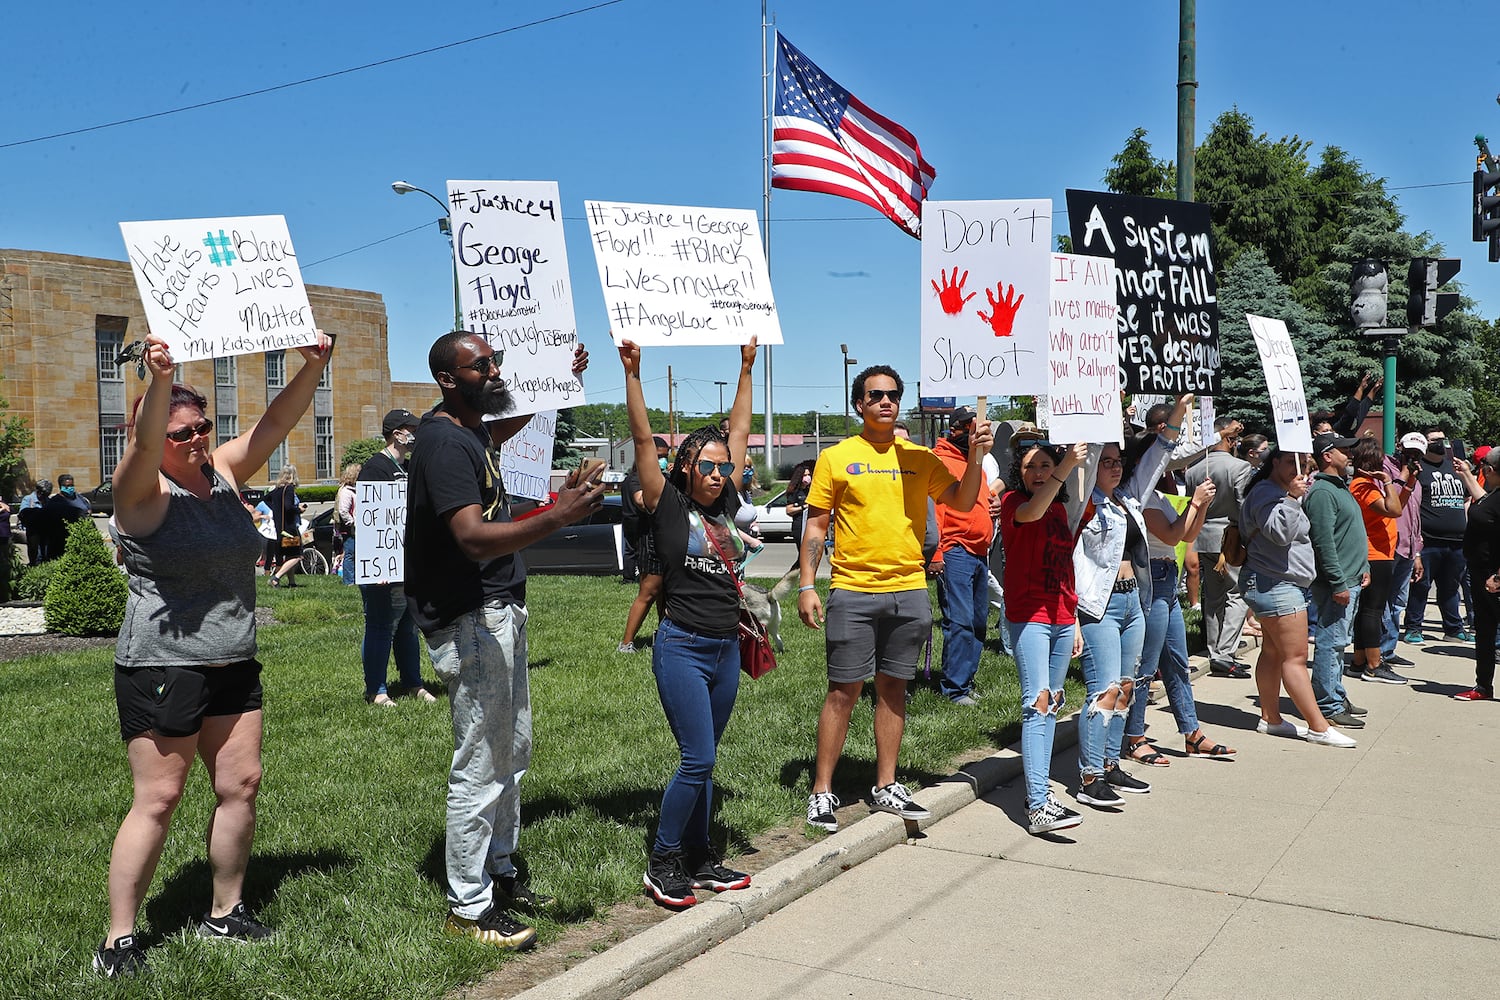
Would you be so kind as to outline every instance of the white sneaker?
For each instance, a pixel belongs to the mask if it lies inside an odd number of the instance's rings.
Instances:
[[[1274,725],[1270,724],[1262,718],[1257,725],[1257,733],[1288,738],[1306,739],[1309,731],[1307,727],[1296,724],[1284,719]]]
[[[1321,733],[1315,732],[1309,730],[1304,737],[1307,742],[1337,748],[1355,748],[1357,744],[1355,740],[1343,734],[1331,726],[1327,730]]]

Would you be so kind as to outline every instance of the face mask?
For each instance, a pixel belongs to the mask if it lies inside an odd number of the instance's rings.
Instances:
[[[663,457],[659,459],[659,467],[661,471],[666,472],[668,468],[668,463],[667,458]]]
[[[753,478],[753,471],[747,470],[742,473],[742,483],[746,486],[750,485]]]
[[[64,496],[71,498],[75,496],[76,492],[75,487],[68,486],[60,488],[60,493]]]
[[[393,437],[394,442],[402,447],[409,447],[415,442],[414,434],[406,431],[398,431]]]
[[[970,442],[970,435],[968,431],[961,434],[949,436],[949,440],[960,452],[968,453]]]

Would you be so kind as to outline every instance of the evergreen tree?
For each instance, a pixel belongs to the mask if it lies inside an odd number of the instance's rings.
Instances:
[[[7,415],[0,422],[0,499],[14,495],[17,481],[26,467],[24,453],[34,442],[34,436],[26,418],[18,415]],[[9,403],[5,396],[0,396],[0,413],[8,413]],[[5,377],[0,373],[0,381]]]
[[[1120,194],[1169,199],[1175,198],[1176,173],[1174,165],[1167,161],[1155,159],[1147,137],[1147,129],[1137,127],[1128,137],[1122,150],[1112,158],[1112,167],[1104,173],[1103,181],[1107,190]]]
[[[1476,326],[1475,351],[1476,355],[1475,376],[1472,381],[1473,410],[1464,433],[1467,440],[1475,444],[1500,444],[1500,387],[1494,383],[1494,373],[1500,370],[1500,321],[1477,321]]]
[[[128,595],[126,577],[115,564],[112,551],[93,524],[92,518],[84,517],[69,526],[65,548],[47,587],[44,603],[44,621],[49,631],[75,636],[117,633],[122,623]]]
[[[582,451],[572,445],[580,430],[573,418],[573,408],[564,408],[557,411],[554,430],[554,444],[552,458],[552,467],[556,469],[577,469],[582,461]]]

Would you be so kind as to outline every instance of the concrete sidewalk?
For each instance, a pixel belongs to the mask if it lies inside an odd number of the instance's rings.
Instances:
[[[1472,684],[1472,650],[1440,641],[1400,650],[1417,661],[1409,688],[1347,681],[1353,701],[1371,710],[1356,750],[1337,750],[1257,734],[1254,683],[1202,677],[1196,684],[1203,722],[1213,735],[1241,751],[1234,762],[1185,761],[1164,704],[1148,713],[1153,733],[1174,759],[1171,768],[1129,767],[1154,785],[1119,812],[1084,809],[1084,825],[1044,840],[1026,835],[1019,777],[866,861],[837,857],[836,842],[863,822],[822,843],[835,866],[858,865],[738,934],[723,918],[689,911],[661,926],[700,921],[701,942],[729,939],[634,994],[639,998],[994,997],[1339,997],[1492,996],[1491,965],[1499,957],[1500,910],[1490,858],[1500,831],[1500,703],[1463,704],[1447,696]],[[1054,759],[1053,777],[1071,791],[1076,781],[1076,751],[1064,748]],[[754,888],[694,907],[698,911],[756,892]],[[662,953],[661,962],[676,966],[683,958]]]

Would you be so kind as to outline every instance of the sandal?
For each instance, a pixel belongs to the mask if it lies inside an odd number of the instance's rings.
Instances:
[[[1232,758],[1238,751],[1215,742],[1205,749],[1204,744],[1207,739],[1207,735],[1200,731],[1197,739],[1185,738],[1186,746],[1186,756],[1190,758],[1209,759],[1225,759]]]
[[[1145,739],[1142,739],[1129,744],[1125,749],[1125,755],[1135,762],[1154,767],[1165,767],[1170,766],[1170,760]]]

